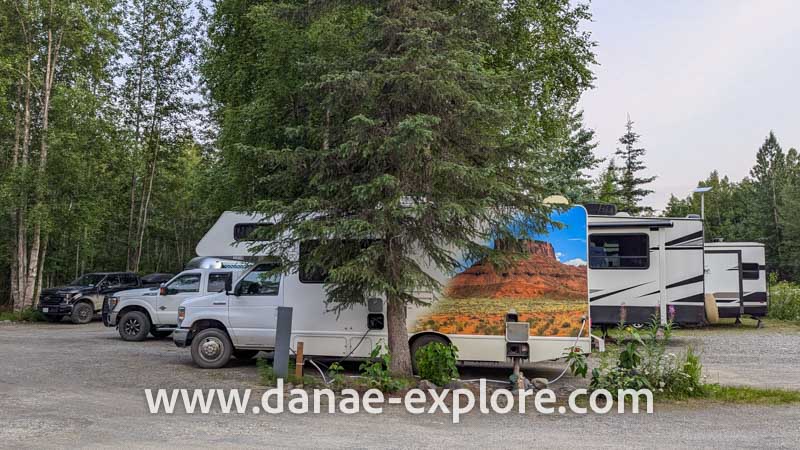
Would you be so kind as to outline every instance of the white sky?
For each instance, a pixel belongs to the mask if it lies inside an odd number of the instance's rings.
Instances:
[[[629,112],[647,152],[648,174],[659,176],[651,186],[656,192],[645,199],[645,203],[658,209],[663,208],[671,192],[683,197],[715,168],[737,181],[747,175],[755,159],[755,153],[770,130],[774,130],[784,150],[800,145],[800,1],[784,0],[743,1],[725,0],[690,1],[686,0],[595,0],[591,7],[593,22],[586,25],[597,45],[596,87],[581,99],[587,125],[596,130],[597,154],[604,157],[613,153]]]

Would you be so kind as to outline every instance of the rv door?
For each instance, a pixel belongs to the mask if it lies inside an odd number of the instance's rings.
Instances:
[[[706,250],[705,255],[706,274],[705,281],[706,293],[714,294],[719,311],[720,317],[736,317],[740,316],[742,282],[740,269],[741,253],[736,250]]]

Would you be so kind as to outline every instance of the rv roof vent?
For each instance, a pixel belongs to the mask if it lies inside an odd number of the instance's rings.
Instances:
[[[617,212],[616,215],[618,217],[631,217],[631,214],[627,212],[621,211],[622,212]]]
[[[689,214],[685,217],[687,218],[692,219],[701,219],[701,216],[697,214]]]
[[[611,204],[597,203],[586,203],[583,205],[587,211],[588,215],[593,215],[614,216],[617,212],[616,206]]]

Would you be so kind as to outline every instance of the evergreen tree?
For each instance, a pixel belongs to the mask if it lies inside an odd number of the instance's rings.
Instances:
[[[619,208],[621,204],[619,178],[619,170],[613,157],[609,162],[596,181],[594,188],[594,199],[602,203],[613,204]]]
[[[565,195],[571,202],[578,203],[591,199],[593,195],[592,191],[591,180],[586,171],[596,168],[603,160],[595,155],[594,151],[597,146],[594,130],[586,127],[583,121],[583,111],[573,110],[570,114],[563,138],[558,140],[551,153],[542,163],[546,169],[545,189],[554,194]]]
[[[760,218],[761,241],[765,244],[768,258],[776,268],[780,268],[783,262],[781,243],[783,236],[783,222],[781,218],[783,207],[783,200],[780,194],[783,192],[786,181],[786,157],[774,133],[771,131],[756,154],[756,163],[749,173],[752,180],[754,197],[752,206]]]
[[[213,15],[204,69],[220,125],[220,143],[229,168],[255,174],[241,187],[256,204],[249,207],[277,219],[275,226],[265,229],[261,237],[274,240],[269,250],[284,256],[300,242],[315,240],[316,244],[303,268],[327,272],[326,290],[331,308],[346,308],[376,295],[386,298],[388,337],[393,373],[405,375],[412,373],[405,312],[408,305],[422,303],[417,294],[440,288],[420,265],[414,254],[448,272],[459,266],[453,247],[477,257],[493,250],[474,243],[495,233],[503,235],[504,226],[523,214],[532,218],[521,230],[539,229],[546,222],[542,164],[558,137],[567,133],[570,108],[591,81],[592,44],[578,25],[589,17],[585,6],[573,7],[568,0],[524,1],[506,3],[484,0],[461,2],[394,1],[378,2],[265,2],[254,7],[238,0],[220,1]],[[224,75],[248,54],[257,55],[255,67],[233,70],[234,81]],[[300,262],[286,257],[284,271],[296,268]],[[361,245],[342,244],[360,238]],[[243,10],[235,17],[225,13]]]
[[[633,130],[633,122],[629,117],[626,124],[626,133],[620,137],[619,142],[623,147],[616,150],[615,154],[623,162],[619,172],[619,187],[620,209],[634,215],[652,213],[652,208],[640,205],[641,200],[654,191],[642,187],[655,180],[656,176],[648,177],[640,177],[639,173],[646,169],[643,159],[646,152],[645,148],[639,147],[640,135]]]

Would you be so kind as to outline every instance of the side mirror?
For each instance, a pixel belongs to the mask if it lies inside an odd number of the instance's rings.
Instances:
[[[159,295],[163,296],[167,295],[167,287],[162,285],[159,290]]]

